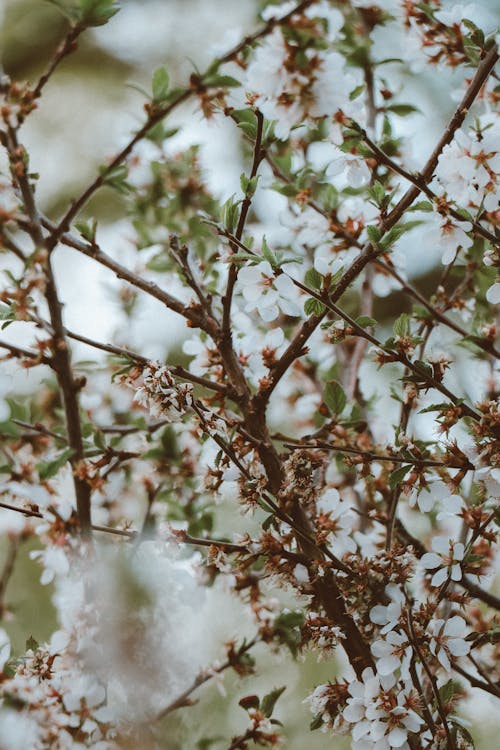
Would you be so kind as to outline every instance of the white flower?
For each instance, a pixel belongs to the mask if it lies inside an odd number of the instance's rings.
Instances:
[[[392,600],[387,606],[381,605],[376,605],[370,611],[370,620],[376,624],[383,626],[380,632],[383,635],[395,628],[398,623],[401,616],[403,604],[405,603],[405,597],[403,592],[399,586],[391,583],[385,587],[385,593]]]
[[[459,581],[462,577],[461,563],[464,557],[465,549],[464,544],[460,542],[454,542],[443,537],[436,537],[432,543],[432,548],[434,552],[426,553],[422,556],[421,561],[423,567],[430,570],[437,569],[431,580],[431,585],[439,587],[449,578],[454,581]]]
[[[2,709],[0,715],[0,747],[4,750],[27,750],[27,748],[37,749],[43,746],[41,744],[42,727],[38,725],[37,721],[24,711],[6,709]]]
[[[309,109],[309,114],[314,117],[320,117],[326,115],[331,116],[341,109],[348,114],[354,114],[359,107],[357,103],[350,101],[349,96],[357,84],[356,78],[345,70],[345,59],[338,52],[327,52],[324,57],[319,70],[316,75],[312,88],[312,93],[314,100],[312,105]],[[335,84],[331,85],[334,80]]]
[[[409,499],[410,507],[414,507],[416,503],[421,512],[426,513],[432,511],[437,501],[443,501],[451,495],[449,489],[443,481],[430,482],[429,485],[419,490],[415,489],[412,489]]]
[[[340,556],[346,552],[356,552],[357,548],[355,541],[352,537],[352,533],[355,522],[355,518],[348,504],[342,501],[338,492],[335,488],[330,488],[323,492],[317,502],[317,508],[320,513],[328,515],[333,527],[328,536],[330,544],[334,546],[336,553]]]
[[[301,315],[301,310],[296,301],[298,297],[297,291],[291,279],[283,273],[276,277],[269,261],[261,261],[260,263],[242,268],[238,275],[238,280],[242,294],[247,303],[245,311],[249,312],[256,309],[263,320],[267,322],[274,320],[278,317],[280,310],[286,315],[297,316]]]
[[[326,708],[330,695],[330,688],[328,684],[324,684],[316,687],[312,694],[305,700],[310,703],[310,710],[314,715],[323,714]]]
[[[463,656],[468,654],[470,650],[470,643],[464,640],[466,633],[466,624],[463,618],[459,616],[453,616],[445,622],[443,619],[432,620],[429,625],[429,630],[432,636],[429,646],[431,651],[436,657],[445,670],[450,671],[451,667],[449,656]]]
[[[495,282],[488,290],[486,294],[486,299],[492,304],[500,304],[500,282]]]
[[[339,149],[336,150],[337,156],[330,162],[326,172],[327,176],[334,177],[345,173],[345,178],[348,185],[355,188],[363,186],[369,183],[371,177],[371,173],[365,161],[358,154],[344,153]]]
[[[412,656],[412,650],[408,640],[407,636],[391,629],[383,639],[376,640],[371,646],[371,650],[377,661],[377,671],[381,676],[389,675],[400,668],[402,679],[410,679],[409,668]]]
[[[261,16],[264,21],[268,21],[273,18],[280,19],[292,11],[297,4],[294,0],[287,0],[279,4],[268,5],[262,12]]]
[[[441,251],[441,258],[443,265],[448,265],[453,261],[460,246],[466,251],[471,245],[473,241],[466,233],[472,229],[471,223],[466,221],[455,221],[455,224],[447,217],[438,219],[435,215],[434,220],[434,224],[425,235],[425,242],[439,247]]]
[[[30,552],[30,559],[40,559],[44,568],[40,580],[41,584],[45,585],[52,582],[56,576],[63,577],[67,575],[70,568],[68,559],[65,550],[61,547],[50,546],[52,547],[47,547],[43,550],[37,550]]]
[[[150,414],[155,417],[160,417],[170,422],[179,421],[184,415],[193,402],[193,387],[191,383],[176,383],[168,367],[159,364],[152,361],[143,371],[143,385],[138,389],[133,378],[124,381],[136,389],[134,400],[149,410]]]
[[[385,676],[375,675],[371,669],[365,669],[362,675],[362,681],[357,680],[350,684],[348,689],[351,696],[347,701],[347,705],[342,714],[342,718],[353,725],[351,729],[353,750],[389,750],[394,747],[408,750],[407,737],[409,732],[418,731],[423,721],[407,704],[412,687],[407,683],[402,691],[398,684],[397,695],[392,697],[396,706],[388,710],[389,703],[386,693],[394,687],[396,682],[392,674]]]
[[[0,628],[0,672],[2,671],[4,666],[6,662],[10,656],[10,640],[6,632],[3,628]]]
[[[352,247],[347,250],[337,250],[334,245],[324,244],[317,249],[314,254],[314,268],[322,275],[328,274],[335,275],[338,271],[351,264],[354,259],[358,256],[360,252],[358,248]]]

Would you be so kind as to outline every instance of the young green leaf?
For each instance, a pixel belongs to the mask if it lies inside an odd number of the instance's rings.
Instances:
[[[158,103],[163,101],[167,98],[169,90],[169,81],[170,83],[169,75],[165,67],[159,67],[154,71],[152,79],[152,88],[153,100]]]
[[[347,398],[342,386],[336,381],[329,381],[326,385],[324,390],[323,397],[325,403],[334,415],[340,415],[346,406]]]

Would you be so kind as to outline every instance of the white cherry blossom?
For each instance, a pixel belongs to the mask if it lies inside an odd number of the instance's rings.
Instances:
[[[298,297],[298,292],[291,279],[287,275],[283,274],[276,276],[268,261],[262,261],[257,264],[246,266],[239,271],[238,282],[240,290],[247,303],[245,307],[246,312],[257,310],[261,318],[267,322],[277,319],[280,311],[287,315],[296,316],[301,315],[301,309],[297,301]]]
[[[428,570],[432,570],[437,569],[433,575],[431,581],[432,586],[439,587],[449,578],[454,581],[458,581],[462,579],[462,572],[461,563],[464,559],[465,549],[464,544],[460,542],[454,542],[443,537],[437,537],[432,540],[432,545],[433,552],[425,553],[420,560],[424,568]]]
[[[431,651],[437,658],[440,663],[447,672],[451,670],[450,656],[457,657],[467,655],[470,650],[470,643],[465,640],[466,630],[466,624],[464,619],[459,616],[454,616],[445,621],[442,619],[432,620],[429,624],[428,629],[432,636],[429,645]]]
[[[383,626],[380,632],[382,636],[397,626],[402,613],[405,597],[403,592],[397,584],[390,583],[385,588],[385,593],[392,601],[387,605],[375,605],[370,611],[370,620],[379,625]]]
[[[412,649],[406,635],[391,629],[384,638],[377,640],[371,645],[371,650],[377,661],[377,673],[383,676],[391,674],[400,669],[402,679],[410,679],[409,668],[412,656]]]
[[[495,282],[488,290],[486,293],[486,299],[492,304],[500,304],[500,282]]]
[[[425,234],[424,241],[431,246],[438,247],[441,253],[441,260],[444,266],[452,263],[460,246],[466,251],[474,242],[467,233],[472,229],[471,223],[467,221],[460,221],[452,220],[448,217],[445,218],[434,215],[433,220],[430,220],[428,231]]]

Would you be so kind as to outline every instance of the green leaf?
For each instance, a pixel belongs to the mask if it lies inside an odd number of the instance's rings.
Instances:
[[[36,640],[31,634],[30,637],[26,640],[25,647],[26,651],[31,650],[34,652],[38,650],[39,646],[39,644]]]
[[[363,328],[372,327],[376,325],[377,325],[377,321],[373,318],[368,316],[359,316],[356,320],[355,322],[360,326]]]
[[[287,687],[285,686],[273,689],[272,691],[264,696],[260,704],[260,709],[268,719],[272,714],[275,707],[276,703]]]
[[[446,683],[439,688],[439,693],[442,701],[445,705],[450,702],[458,686],[456,682],[452,679],[449,679]]]
[[[408,210],[415,211],[420,210],[418,211],[432,212],[433,210],[433,206],[431,202],[426,200],[422,200],[413,204]]]
[[[305,275],[305,282],[307,286],[316,290],[320,290],[322,285],[323,279],[322,275],[314,268],[310,268]]]
[[[407,313],[402,313],[397,319],[394,323],[393,328],[394,335],[397,337],[404,338],[410,336],[410,324],[411,316]]]
[[[406,466],[401,466],[392,472],[389,478],[389,485],[391,489],[395,489],[403,480],[408,472],[412,468],[411,465],[404,465]]]
[[[325,387],[323,395],[323,400],[330,410],[335,415],[340,415],[346,406],[347,400],[346,394],[339,382],[334,380],[328,382]]]
[[[169,271],[172,267],[172,263],[170,257],[166,253],[162,251],[154,256],[146,263],[146,267],[150,270],[161,273]]]
[[[91,27],[100,26],[105,24],[119,11],[119,7],[114,0],[80,0],[80,13],[78,22],[84,26]]]
[[[390,229],[384,236],[380,242],[380,246],[386,251],[405,233],[411,229],[422,224],[422,221],[417,220],[406,222],[400,222]]]
[[[266,240],[265,235],[262,239],[262,254],[265,260],[268,261],[272,268],[275,269],[279,267],[279,262],[278,258],[269,247]]]
[[[167,98],[169,90],[169,81],[170,83],[169,75],[165,67],[159,67],[154,71],[152,79],[152,88],[153,100],[156,102],[161,102]]]
[[[378,226],[374,225],[370,225],[366,226],[368,237],[370,241],[373,245],[377,246],[382,236],[382,231]]]
[[[71,2],[68,0],[46,0],[44,1],[54,6],[69,20],[74,23],[78,22],[80,15],[80,10],[77,2],[74,0]]]
[[[314,298],[310,298],[305,301],[304,306],[304,311],[306,315],[317,315],[319,316],[323,314],[326,308],[320,301]]]
[[[232,234],[234,234],[239,216],[239,208],[241,201],[236,201],[234,195],[226,200],[221,209],[221,220],[225,228]]]
[[[421,111],[413,105],[407,104],[392,104],[385,107],[386,110],[390,111],[399,116],[406,116],[412,113]]]
[[[105,436],[101,430],[96,430],[93,437],[94,443],[97,448],[104,451],[106,448]]]
[[[349,98],[351,101],[356,99],[357,98],[362,94],[365,89],[365,84],[363,83],[358,86],[350,93]]]
[[[74,452],[73,448],[67,448],[56,458],[50,461],[45,461],[39,462],[36,466],[41,480],[46,480],[56,475],[60,468],[62,468],[69,459],[73,456]]]
[[[247,198],[251,198],[255,193],[257,185],[259,178],[259,174],[250,179],[243,172],[240,177],[240,182],[241,188],[243,192]]]
[[[103,183],[117,190],[120,194],[127,194],[130,190],[130,186],[126,181],[128,174],[128,167],[124,164],[120,164],[108,170],[108,166],[101,166],[99,170],[104,179],[103,178]]]
[[[208,87],[237,87],[241,86],[241,82],[233,77],[228,75],[224,75],[214,74],[215,75],[210,75],[203,79],[203,84]]]
[[[301,629],[304,623],[305,617],[303,611],[289,611],[285,610],[274,620],[274,631],[280,642],[288,647],[294,658],[297,656],[298,648],[301,643]]]
[[[83,222],[85,221],[75,223],[75,227],[79,232],[83,238],[92,244],[95,244],[96,239],[97,221],[96,219],[92,219],[92,220],[88,222]]]
[[[320,713],[315,715],[313,719],[311,720],[310,725],[309,727],[311,731],[314,731],[318,729],[323,725],[323,721],[322,714]]]

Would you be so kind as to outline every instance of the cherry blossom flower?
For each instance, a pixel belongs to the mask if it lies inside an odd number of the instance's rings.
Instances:
[[[359,254],[359,248],[352,247],[347,250],[340,249],[336,250],[335,245],[325,245],[320,246],[315,252],[314,257],[314,268],[323,275],[328,274],[334,275],[339,271],[350,264]]]
[[[492,304],[500,304],[500,282],[496,282],[486,291],[486,299]]]
[[[442,619],[432,620],[429,624],[428,629],[432,636],[429,646],[431,651],[436,657],[445,670],[449,672],[451,669],[450,656],[463,656],[468,654],[470,650],[470,643],[464,639],[466,634],[466,624],[464,619],[459,616],[454,616],[445,621]]]
[[[329,488],[323,492],[317,502],[317,507],[320,513],[328,515],[330,521],[333,525],[333,530],[330,531],[329,536],[331,542],[338,554],[342,555],[346,552],[355,552],[357,549],[357,545],[352,537],[352,533],[355,522],[355,518],[348,504],[341,500],[339,492],[334,488]]]
[[[400,669],[402,679],[410,679],[409,671],[412,655],[412,649],[409,643],[408,638],[405,634],[392,630],[387,633],[383,639],[376,640],[371,646],[371,650],[377,661],[377,672],[382,676],[388,675]]]
[[[466,250],[474,243],[467,233],[472,229],[471,223],[466,221],[458,221],[445,217],[445,218],[434,216],[434,219],[430,225],[428,230],[425,234],[425,242],[440,248],[441,254],[441,260],[444,266],[450,264],[455,258],[458,248],[461,247]]]
[[[380,632],[382,636],[396,627],[400,619],[405,601],[405,596],[399,585],[390,583],[385,588],[385,593],[391,600],[390,604],[386,605],[375,605],[370,611],[370,620],[375,623],[383,626]]]
[[[458,581],[462,579],[462,572],[461,563],[464,559],[465,549],[464,544],[460,542],[454,542],[443,537],[437,537],[433,539],[431,547],[435,552],[425,553],[420,560],[424,568],[429,570],[433,570],[437,569],[433,575],[431,581],[432,586],[439,587],[449,578],[454,581]]]
[[[411,684],[403,690],[398,689],[394,707],[388,711],[386,707],[391,702],[386,699],[386,695],[396,683],[392,674],[386,676],[374,675],[373,670],[368,668],[363,671],[362,682],[357,680],[350,684],[348,689],[351,696],[347,701],[347,705],[342,713],[343,719],[352,724],[352,750],[388,750],[395,748],[410,749],[407,740],[408,732],[417,732],[423,721],[414,710],[406,706],[411,688]]]
[[[45,549],[32,551],[30,553],[30,559],[39,559],[42,563],[44,569],[40,579],[41,584],[44,585],[51,583],[57,575],[63,577],[69,572],[70,567],[68,557],[66,551],[62,547],[48,546]]]
[[[421,488],[413,488],[409,496],[409,501],[410,507],[414,507],[418,505],[419,510],[424,513],[432,511],[437,502],[444,502],[446,498],[450,496],[450,490],[444,482],[438,481],[428,483],[428,486]]]
[[[142,375],[143,385],[136,389],[134,400],[149,410],[152,416],[159,417],[173,422],[180,420],[192,403],[192,396],[193,386],[189,383],[176,384],[176,383],[168,368],[157,363],[152,363],[144,369]],[[124,382],[136,388],[133,378]]]
[[[290,278],[283,273],[276,277],[269,261],[262,261],[257,264],[246,266],[239,271],[238,280],[242,295],[246,301],[245,312],[257,310],[262,319],[267,322],[274,320],[278,317],[280,310],[286,315],[295,316],[301,315],[301,310],[297,302],[298,295],[297,290]]]

